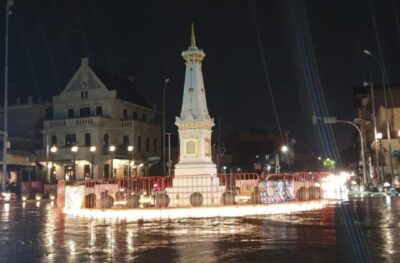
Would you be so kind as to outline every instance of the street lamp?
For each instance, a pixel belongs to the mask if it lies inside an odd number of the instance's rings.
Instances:
[[[325,124],[329,124],[344,123],[352,125],[358,131],[360,139],[361,153],[362,164],[363,170],[363,175],[364,183],[367,184],[366,167],[365,156],[364,145],[364,141],[363,134],[361,130],[355,123],[348,121],[343,120],[339,120],[335,117],[318,117],[314,115],[313,114],[312,119],[314,124],[316,124],[317,119],[322,120]]]
[[[379,148],[378,161],[380,165],[379,166],[381,165],[382,146],[382,142],[383,134],[380,132],[379,131],[376,135],[378,145],[379,143]],[[382,163],[383,165],[377,169],[382,169],[381,174],[382,172],[381,180],[384,181],[384,168],[383,170],[384,165],[382,161]]]
[[[96,146],[92,146],[90,147],[91,157],[91,179],[95,178],[94,177],[94,158],[96,150]]]
[[[168,78],[166,78],[164,83],[163,92],[163,113],[162,130],[162,148],[163,146],[162,153],[162,159],[163,177],[165,174],[165,155],[166,157],[165,148],[166,148],[165,145],[165,106],[166,92],[167,84],[169,83],[170,79]]]
[[[2,192],[6,192],[6,187],[7,165],[7,139],[8,133],[7,129],[8,123],[8,40],[9,20],[9,16],[11,13],[10,9],[13,4],[13,0],[6,0],[5,29],[5,53],[4,76],[4,120],[3,118],[4,123],[3,132],[2,131],[3,139],[3,154],[2,177]]]
[[[113,145],[111,145],[110,147],[109,145],[109,150],[111,153],[111,177],[112,179],[114,176],[114,172],[113,165],[114,153],[116,149],[117,148]]]
[[[381,75],[383,88],[384,104],[385,109],[386,129],[387,137],[388,141],[389,153],[390,165],[391,175],[391,179],[393,182],[393,172],[394,174],[392,155],[391,142],[390,125],[388,117],[388,111],[387,90],[387,81],[385,73],[385,68],[384,66],[378,58],[370,51],[364,48],[363,53],[371,58],[375,61],[379,68]]]
[[[50,148],[51,156],[51,172],[50,183],[54,181],[53,178],[55,172],[54,157],[54,156],[58,149],[57,150],[57,145],[56,147],[55,145]]]
[[[78,146],[75,145],[71,147],[71,151],[73,156],[73,179],[76,180],[76,154],[78,151]]]
[[[131,145],[130,144],[127,148],[127,150],[129,154],[129,159],[128,172],[129,170],[128,174],[130,178],[131,176],[131,164],[133,157],[133,153],[134,147]]]

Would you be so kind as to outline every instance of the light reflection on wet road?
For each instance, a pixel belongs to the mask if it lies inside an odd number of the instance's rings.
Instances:
[[[136,223],[123,221],[93,220],[65,216],[59,212],[51,202],[35,202],[8,204],[0,204],[0,262],[369,262],[400,262],[400,247],[395,245],[400,243],[400,198],[388,198],[383,197],[352,201],[338,206],[331,206],[322,210],[284,216],[263,217],[198,219],[187,219],[159,222]]]

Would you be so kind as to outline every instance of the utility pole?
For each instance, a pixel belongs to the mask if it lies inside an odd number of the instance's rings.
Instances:
[[[217,173],[219,173],[220,169],[220,164],[221,150],[220,146],[221,142],[221,119],[222,118],[218,117],[218,124],[217,131],[218,129],[217,138],[217,152],[216,156],[217,168]]]
[[[171,168],[172,164],[171,157],[171,134],[173,133],[166,133],[166,134],[168,137],[168,160],[167,164],[168,172],[167,171],[168,176],[171,176]]]
[[[5,58],[4,81],[4,112],[3,147],[3,155],[2,178],[2,191],[5,192],[6,190],[7,162],[8,132],[8,42],[9,20],[9,15],[11,15],[10,9],[13,4],[13,0],[6,0],[5,29]]]

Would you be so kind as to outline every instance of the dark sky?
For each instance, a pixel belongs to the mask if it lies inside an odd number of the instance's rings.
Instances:
[[[161,105],[163,81],[167,77],[171,79],[167,94],[167,106],[169,129],[175,129],[172,123],[180,111],[184,73],[184,63],[179,53],[189,46],[190,24],[195,22],[197,45],[206,52],[203,71],[210,114],[215,118],[221,118],[223,132],[243,131],[253,127],[261,127],[271,131],[277,129],[265,74],[261,52],[263,52],[274,100],[282,129],[290,131],[299,144],[313,150],[320,151],[316,128],[311,122],[312,105],[319,105],[332,115],[342,119],[351,120],[355,117],[351,88],[361,85],[371,73],[375,82],[379,82],[378,67],[360,52],[366,48],[378,55],[377,38],[381,42],[384,59],[390,81],[397,83],[400,64],[398,17],[400,2],[393,0],[317,0],[303,1],[289,0],[263,1],[207,0],[198,1],[180,0],[171,1],[93,0],[16,0],[10,20],[10,97],[28,94],[45,97],[59,93],[79,66],[80,58],[86,56],[97,66],[112,71],[134,76],[139,89],[154,103]],[[353,135],[351,128],[337,125],[333,127],[339,148],[347,147]],[[371,4],[375,13],[379,37],[374,33]],[[4,36],[4,13],[1,17],[1,36]],[[262,49],[258,44],[257,31],[261,37]],[[2,37],[0,48],[4,51],[4,42]],[[1,62],[5,61],[1,52]],[[314,93],[316,100],[311,99]],[[257,27],[254,21],[256,15]]]

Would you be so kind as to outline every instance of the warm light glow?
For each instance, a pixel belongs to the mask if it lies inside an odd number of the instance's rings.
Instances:
[[[90,148],[90,152],[95,152],[96,150],[96,146],[91,146]]]
[[[50,149],[50,150],[52,153],[56,153],[58,149],[57,148],[56,146],[52,146]]]
[[[22,196],[21,198],[24,203],[27,199],[27,196],[23,195]]]
[[[110,152],[114,152],[116,149],[117,148],[113,145],[111,145],[110,147],[109,145],[109,150]]]
[[[3,195],[3,199],[5,202],[9,202],[11,199],[11,193],[5,192],[3,192],[2,195]]]
[[[379,140],[383,138],[383,134],[380,132],[379,131],[376,135],[376,138]]]
[[[144,165],[142,162],[139,166],[139,167],[143,167]]]
[[[130,146],[127,147],[127,150],[130,152],[132,152],[134,148],[134,147],[130,145]]]
[[[69,215],[86,217],[90,218],[107,219],[119,219],[121,218],[134,221],[141,220],[164,220],[184,218],[224,217],[232,217],[258,215],[287,214],[305,211],[320,209],[329,204],[330,202],[326,200],[318,200],[320,201],[296,202],[260,205],[232,206],[210,207],[195,207],[171,209],[116,209],[107,209],[103,210],[89,209],[64,209],[64,213]]]
[[[340,200],[347,199],[348,197],[348,190],[346,186],[346,182],[348,181],[351,176],[351,174],[346,172],[341,172],[338,174],[331,174],[321,179],[321,187],[323,194],[323,198],[328,199],[333,199]]]
[[[281,147],[281,152],[284,153],[288,152],[289,148],[288,150],[288,146],[284,145],[282,146]]]
[[[52,193],[50,193],[49,196],[50,200],[55,200],[55,195]]]
[[[38,201],[40,201],[42,198],[41,194],[36,194],[35,199]]]
[[[71,149],[72,152],[76,153],[78,150],[78,146],[72,146]]]

